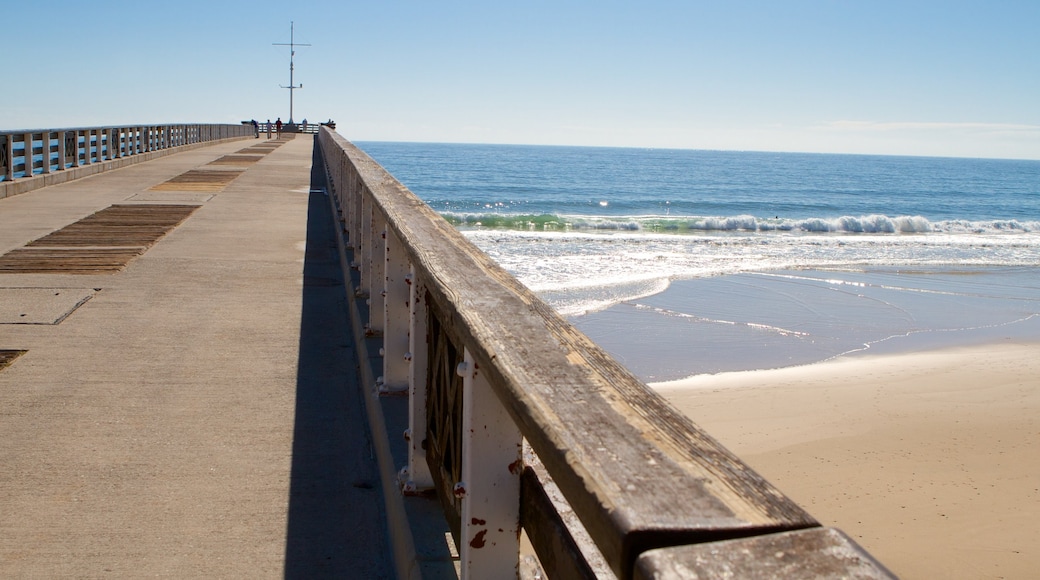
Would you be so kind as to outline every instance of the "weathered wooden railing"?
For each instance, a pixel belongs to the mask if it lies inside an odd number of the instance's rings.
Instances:
[[[384,393],[407,393],[410,401],[409,453],[402,484],[404,494],[431,488],[440,497],[460,552],[462,575],[467,578],[504,578],[517,576],[520,527],[526,531],[547,574],[562,577],[594,577],[602,575],[572,532],[591,537],[610,570],[620,578],[681,577],[889,577],[889,573],[846,536],[820,524],[569,324],[367,156],[336,133],[322,127],[319,138],[329,181],[360,280],[358,295],[369,300],[371,314],[363,333],[382,337],[383,374],[377,388]],[[524,461],[522,441],[527,440],[538,461]],[[570,507],[552,497],[558,487]]]
[[[41,185],[47,185],[86,175],[103,166],[146,159],[154,153],[218,140],[249,137],[253,136],[253,127],[240,124],[165,124],[59,129],[0,131],[0,198],[28,188],[28,184],[16,189],[11,182],[45,176],[61,179],[43,179]]]

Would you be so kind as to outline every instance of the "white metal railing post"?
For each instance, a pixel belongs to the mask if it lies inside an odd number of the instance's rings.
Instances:
[[[361,190],[360,195],[361,208],[360,217],[359,238],[355,246],[355,255],[359,261],[360,283],[362,295],[371,295],[371,257],[372,235],[372,210],[371,201],[365,192]]]
[[[409,322],[407,359],[409,364],[408,373],[409,399],[408,462],[402,483],[405,494],[434,488],[434,481],[427,461],[424,441],[427,431],[427,375],[429,362],[428,327],[425,285],[419,280],[415,267],[411,265],[407,280],[408,286]]]
[[[407,392],[409,381],[409,320],[410,316],[409,297],[409,261],[403,245],[397,238],[392,230],[384,229],[384,246],[385,250],[384,269],[384,328],[383,390],[389,392]]]
[[[43,130],[41,133],[42,174],[49,174],[52,172],[51,163],[51,135],[52,131],[48,130]]]
[[[24,177],[32,177],[33,173],[33,149],[32,142],[33,144],[32,133],[25,133],[23,136]]]
[[[353,168],[344,156],[341,160],[341,184],[337,187],[343,191],[342,206],[344,217],[344,226],[347,231],[346,247],[352,249],[356,246],[358,235],[358,213],[360,206],[357,200],[358,193],[357,182],[353,176]]]
[[[363,207],[364,186],[355,169],[353,167],[348,173],[349,186],[347,190],[351,192],[350,203],[350,240],[349,244],[359,249],[362,242],[361,228],[363,213],[362,209]],[[359,256],[357,249],[355,249],[355,257]]]
[[[83,130],[83,159],[82,163],[85,165],[89,165],[93,163],[91,148],[93,133],[92,129],[88,128]]]
[[[368,223],[371,229],[370,243],[366,255],[370,259],[369,268],[370,275],[369,290],[369,296],[370,314],[369,327],[373,334],[383,335],[385,341],[385,312],[384,314],[385,304],[386,228],[386,223],[381,213],[370,205],[372,216]],[[380,349],[381,355],[384,349]]]
[[[456,484],[454,491],[462,502],[460,561],[463,579],[478,578],[517,578],[519,557],[520,474],[522,470],[522,435],[475,362],[467,347],[458,372],[463,378],[462,461],[462,481]]]

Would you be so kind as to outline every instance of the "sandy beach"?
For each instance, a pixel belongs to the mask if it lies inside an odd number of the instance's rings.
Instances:
[[[1013,339],[986,345],[893,355],[845,357],[827,362],[775,370],[722,373],[651,385],[826,525],[846,531],[902,578],[1035,578],[1040,566],[1040,355],[1040,344]]]

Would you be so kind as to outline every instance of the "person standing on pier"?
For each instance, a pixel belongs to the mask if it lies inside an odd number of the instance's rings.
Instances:
[[[279,116],[276,120],[276,130],[279,138],[282,130],[282,125],[283,125],[281,120]]]
[[[251,122],[254,132],[254,138],[259,138],[259,127],[258,122],[254,119],[252,119]]]

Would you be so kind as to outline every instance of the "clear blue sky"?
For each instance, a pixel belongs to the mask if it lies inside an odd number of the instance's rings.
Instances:
[[[288,42],[290,21],[295,21],[296,41],[314,45],[297,49],[295,120],[336,120],[343,135],[352,140],[517,143],[966,156],[1040,159],[1040,1],[642,0],[529,0],[521,3],[492,0],[306,0],[50,1],[0,0],[5,55],[0,94],[0,129],[171,122],[229,122],[288,118],[288,49],[271,43]]]

